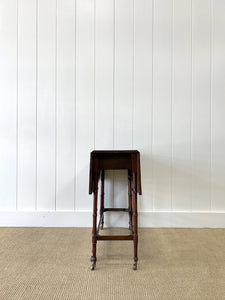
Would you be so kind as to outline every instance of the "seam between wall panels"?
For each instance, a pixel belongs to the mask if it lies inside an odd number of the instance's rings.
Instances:
[[[154,129],[153,131],[154,125],[154,115],[153,111],[154,107],[154,20],[155,4],[155,0],[152,0],[152,111],[151,116],[152,120],[151,133],[151,153],[153,158],[153,143],[154,139],[153,134],[154,136]],[[153,189],[152,196],[152,211],[155,211],[154,190],[154,182],[153,178],[154,174],[154,163],[152,158],[151,172],[152,172],[151,176],[152,182],[152,191]]]
[[[116,0],[113,0],[113,149],[115,149],[115,82],[116,68],[116,64],[115,60],[116,56]],[[113,170],[112,172],[112,205],[114,208],[115,185],[115,175]]]
[[[171,29],[171,160],[170,165],[171,163],[170,170],[170,176],[171,200],[171,211],[173,211],[173,115],[174,97],[174,0],[172,0],[172,4]]]
[[[135,0],[133,0],[132,13],[132,49],[132,139],[131,144],[133,150],[134,148],[134,111],[135,93],[135,57]]]
[[[18,136],[19,132],[18,128],[19,122],[19,112],[18,108],[19,96],[18,94],[19,90],[18,82],[19,70],[19,64],[18,60],[19,56],[18,52],[19,52],[19,11],[19,0],[17,0],[17,37],[16,44],[17,42],[16,48],[17,46],[16,53],[16,200],[15,206],[16,208],[16,212],[18,209],[18,158],[19,154],[18,153],[19,149],[19,145]]]
[[[76,19],[77,11],[76,13],[77,4],[77,0],[74,0],[75,2],[74,22],[75,37],[75,41],[74,50],[75,50],[74,57],[74,114],[75,118],[74,127],[74,211],[76,211],[76,178],[77,180],[76,175]]]
[[[36,172],[35,177],[36,175],[35,182],[35,211],[37,211],[37,192],[38,194],[37,187],[37,163],[38,159],[37,152],[37,123],[38,115],[37,117],[38,109],[38,0],[36,0],[36,167],[35,165],[36,170],[35,170]]]
[[[96,0],[94,0],[94,16],[93,37],[93,61],[94,59],[93,66],[93,97],[94,115],[93,113],[94,117],[93,124],[94,122],[93,135],[93,139],[94,151],[95,149],[95,145],[96,141],[95,140],[96,122],[96,115],[95,117],[96,111],[95,95],[96,93],[95,89],[96,81]]]
[[[113,0],[113,150],[115,147],[115,7],[116,3],[114,2],[117,0]]]
[[[57,157],[58,151],[57,138],[57,110],[58,102],[57,104],[58,99],[57,94],[58,90],[57,83],[58,73],[57,64],[58,48],[57,50],[58,44],[58,32],[57,23],[58,5],[57,1],[59,0],[55,0],[56,17],[55,20],[55,192],[55,200],[54,207],[56,212],[57,203],[56,205],[57,197]]]
[[[190,149],[191,175],[191,190],[190,209],[191,213],[193,209],[192,210],[193,203],[192,205],[193,197],[193,163],[192,158],[193,160],[193,155],[192,151],[193,151],[192,147],[193,141],[193,1],[191,0],[191,81],[190,79],[191,85],[191,105],[190,124]]]
[[[213,206],[212,203],[212,89],[213,75],[212,70],[213,72],[213,36],[214,12],[214,8],[213,4],[214,4],[213,0],[210,0],[210,210],[212,211]]]

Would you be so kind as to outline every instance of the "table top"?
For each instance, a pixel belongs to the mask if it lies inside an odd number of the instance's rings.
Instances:
[[[137,174],[137,178],[138,184],[137,188],[140,195],[142,194],[141,187],[141,182],[140,159],[140,152],[137,150],[93,150],[90,155],[90,166],[89,189],[89,195],[94,191],[94,173],[98,173],[102,170],[126,169],[132,172]]]
[[[137,150],[95,150],[90,153],[97,154],[105,154],[103,153],[110,154],[108,153],[117,154],[128,154],[137,153],[141,153]]]

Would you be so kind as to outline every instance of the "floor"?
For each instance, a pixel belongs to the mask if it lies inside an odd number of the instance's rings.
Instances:
[[[96,270],[90,272],[91,240],[91,228],[0,228],[0,300],[27,299],[105,299],[161,299],[189,299],[217,300],[225,299],[225,229],[151,229],[144,228],[139,230],[139,262],[137,271],[132,271],[133,257],[133,245],[131,241],[99,241],[97,247],[97,263]],[[104,229],[104,234],[123,234],[126,229]]]

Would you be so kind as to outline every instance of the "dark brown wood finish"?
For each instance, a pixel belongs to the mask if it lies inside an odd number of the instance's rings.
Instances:
[[[101,190],[100,211],[101,223],[100,221],[101,225],[101,229],[103,230],[104,222],[104,175],[105,171],[103,169],[101,172]]]
[[[129,209],[129,229],[132,231],[133,230],[132,225],[132,215],[133,211],[132,208],[132,175],[131,170],[128,170],[128,193]]]
[[[92,240],[92,254],[91,258],[92,264],[91,270],[95,269],[97,259],[96,256],[96,248],[98,240],[133,240],[134,248],[134,260],[133,269],[137,270],[138,252],[138,228],[137,197],[137,193],[142,194],[141,183],[140,154],[138,150],[123,150],[119,151],[111,150],[103,151],[99,150],[97,151],[92,151],[90,157],[90,165],[89,188],[89,194],[93,194],[93,217]],[[104,170],[113,170],[116,169],[128,169],[128,208],[104,208]],[[108,211],[121,211],[129,213],[129,223],[130,235],[122,235],[116,236],[100,235],[99,230],[104,228],[104,213]],[[100,210],[100,220],[97,228],[97,210],[98,188],[98,182],[101,178]]]

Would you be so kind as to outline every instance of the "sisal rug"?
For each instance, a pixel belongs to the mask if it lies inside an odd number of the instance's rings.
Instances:
[[[91,228],[0,228],[0,300],[35,299],[78,299],[82,300],[95,299],[101,300],[114,299],[149,299],[166,300],[170,299],[177,300],[185,299],[220,300],[225,299],[225,229],[139,229],[139,262],[137,271],[132,271],[133,259],[133,241],[99,241],[97,247],[97,265],[95,271],[90,271],[91,241]],[[104,229],[104,234],[124,234],[124,229]]]

